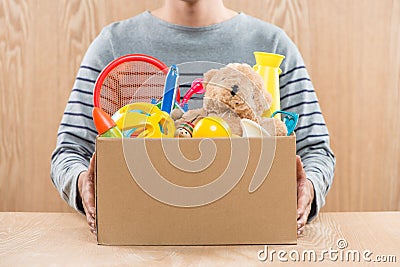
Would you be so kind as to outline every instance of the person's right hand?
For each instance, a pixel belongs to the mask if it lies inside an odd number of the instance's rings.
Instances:
[[[96,229],[95,220],[96,216],[95,209],[94,177],[95,163],[95,152],[90,161],[89,167],[87,171],[81,172],[78,179],[78,185],[79,193],[81,197],[88,224],[89,224],[91,232],[96,235]]]

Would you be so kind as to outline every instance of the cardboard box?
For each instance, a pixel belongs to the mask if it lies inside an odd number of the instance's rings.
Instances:
[[[98,138],[96,145],[96,198],[98,243],[105,245],[212,245],[241,244],[297,244],[296,213],[297,199],[295,135],[289,137],[194,139],[128,139]]]

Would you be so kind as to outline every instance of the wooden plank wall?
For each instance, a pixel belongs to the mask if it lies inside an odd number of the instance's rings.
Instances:
[[[275,24],[285,29],[299,47],[302,53],[317,91],[332,138],[332,146],[337,157],[337,168],[333,187],[327,199],[326,211],[349,211],[400,210],[400,0],[279,0],[254,0],[250,1],[226,0],[226,5]],[[0,2],[0,102],[1,117],[0,126],[0,211],[70,211],[52,185],[49,175],[50,155],[55,146],[57,129],[79,65],[87,47],[103,27],[113,21],[127,18],[148,9],[152,9],[160,5],[163,1],[126,0],[4,0]]]

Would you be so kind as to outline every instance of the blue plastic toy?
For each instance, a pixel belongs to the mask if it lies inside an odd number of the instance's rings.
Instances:
[[[165,84],[163,97],[161,105],[161,110],[167,112],[169,115],[174,107],[176,96],[177,86],[177,82],[179,74],[177,66],[173,64],[170,68],[168,74],[167,73]]]
[[[283,121],[285,124],[287,128],[288,133],[287,134],[288,136],[292,134],[297,125],[299,116],[297,113],[291,112],[279,111],[275,111],[271,116],[272,119],[276,114],[280,113],[279,114],[285,115],[285,117],[283,117]]]

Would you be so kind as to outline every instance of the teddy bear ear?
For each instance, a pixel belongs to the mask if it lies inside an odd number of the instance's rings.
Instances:
[[[203,85],[205,88],[207,84],[218,71],[217,69],[212,69],[210,70],[205,73],[204,73],[203,81]]]

